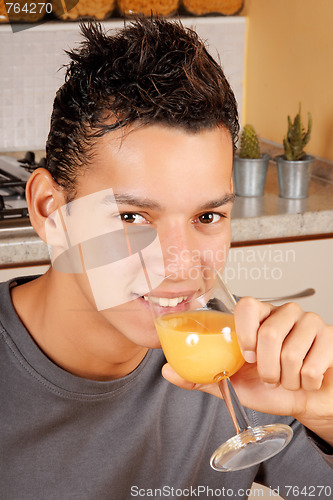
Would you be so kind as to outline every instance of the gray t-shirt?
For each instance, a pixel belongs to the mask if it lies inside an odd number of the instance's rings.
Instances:
[[[280,454],[264,463],[242,471],[226,473],[216,472],[209,465],[210,456],[219,445],[235,433],[223,401],[204,393],[182,390],[165,381],[160,373],[164,361],[162,350],[150,350],[139,366],[126,377],[112,381],[100,382],[80,378],[66,372],[52,362],[38,347],[24,327],[15,312],[10,298],[9,283],[0,285],[0,364],[1,368],[0,389],[0,498],[4,500],[117,500],[139,498],[231,498],[246,499],[253,480],[273,488],[286,498],[300,498],[300,490],[316,498],[330,498],[333,494],[333,459],[328,448],[326,455],[313,445],[300,424],[289,417],[277,417],[248,410],[248,415],[253,424],[279,422],[291,424],[294,431],[293,441]]]

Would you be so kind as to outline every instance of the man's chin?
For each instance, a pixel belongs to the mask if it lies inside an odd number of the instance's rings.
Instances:
[[[162,347],[149,309],[149,304],[141,297],[122,305],[101,311],[101,313],[112,327],[133,343],[141,347],[145,347],[151,349],[158,349]]]
[[[157,335],[158,334],[154,332],[152,335],[147,336],[147,334],[144,334],[140,337],[138,337],[136,343],[141,346],[144,347],[151,349],[161,349],[161,344],[159,339]]]
[[[145,347],[147,347],[151,349],[161,349],[161,345],[159,341],[159,340],[154,343],[153,342],[149,345]]]

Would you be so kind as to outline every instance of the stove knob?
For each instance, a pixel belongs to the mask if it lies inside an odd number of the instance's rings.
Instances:
[[[25,164],[32,165],[35,163],[35,153],[30,151],[27,151],[25,155],[24,159],[18,161]]]

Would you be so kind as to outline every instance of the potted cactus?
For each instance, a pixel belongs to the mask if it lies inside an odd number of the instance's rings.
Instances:
[[[259,140],[254,128],[251,124],[246,124],[243,129],[240,138],[240,145],[239,152],[234,157],[234,163],[233,174],[235,190],[235,194],[239,196],[251,197],[263,195],[265,186],[268,164],[270,157],[268,154],[261,154]]]
[[[308,195],[312,165],[314,161],[314,157],[305,153],[304,148],[310,139],[312,126],[312,118],[310,113],[308,113],[308,122],[306,132],[303,126],[301,116],[301,104],[298,113],[293,121],[288,115],[288,127],[287,134],[283,140],[284,151],[284,155],[277,156],[275,160],[277,164],[279,187],[279,196],[283,198],[291,198],[293,199],[306,198]]]

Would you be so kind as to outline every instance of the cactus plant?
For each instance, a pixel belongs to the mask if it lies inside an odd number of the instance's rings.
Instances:
[[[251,124],[246,124],[243,129],[240,139],[240,144],[239,157],[242,158],[253,159],[257,159],[261,157],[260,147],[259,140],[254,128]]]
[[[235,195],[240,196],[250,197],[257,196],[262,196],[264,193],[266,177],[270,156],[267,154],[261,154],[260,146],[258,137],[253,126],[247,123],[244,127],[240,136],[240,145],[238,154],[234,155],[234,167],[233,172]]]
[[[288,118],[288,129],[286,137],[283,139],[283,143],[285,156],[288,161],[294,161],[301,160],[307,155],[304,151],[305,145],[309,142],[311,133],[312,125],[312,118],[310,113],[308,113],[308,125],[306,133],[302,124],[301,115],[301,105],[299,105],[299,111],[295,118],[293,123],[289,115]]]

